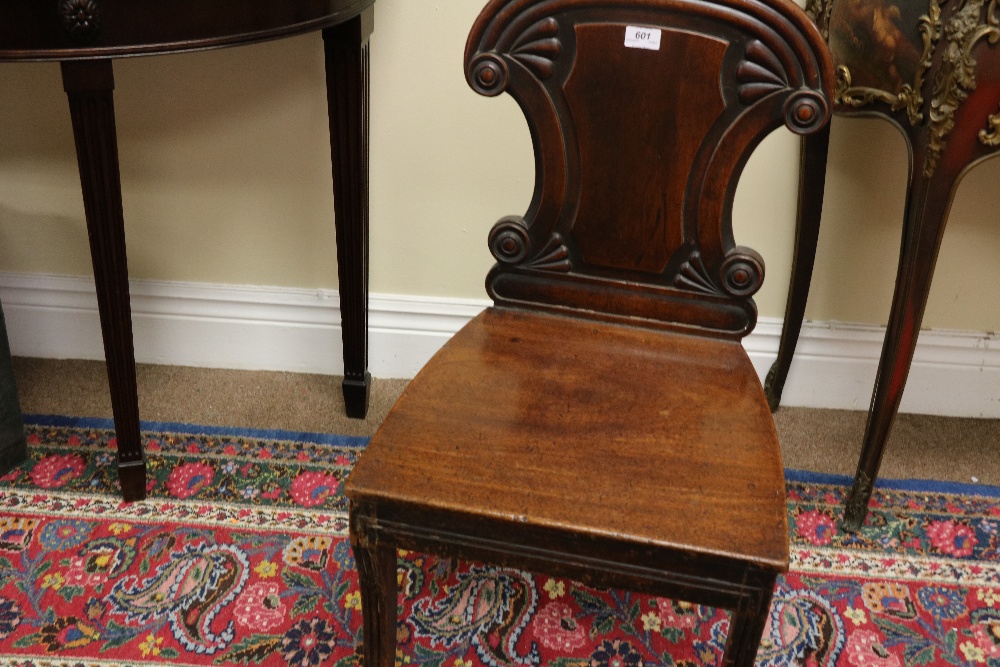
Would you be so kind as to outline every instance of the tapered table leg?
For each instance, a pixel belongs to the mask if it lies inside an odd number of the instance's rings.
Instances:
[[[91,251],[117,440],[119,477],[124,498],[127,502],[145,498],[146,475],[145,462],[140,433],[123,215],[113,100],[114,83],[112,61],[104,60],[62,62],[63,85],[69,99]]]
[[[0,311],[0,474],[4,474],[27,459],[27,448],[19,402],[11,360],[11,355],[2,308]]]
[[[371,378],[367,370],[369,186],[369,38],[373,29],[373,9],[369,8],[358,17],[323,31],[333,172],[340,299],[343,337],[344,371],[343,390],[347,416],[363,419],[367,412]]]

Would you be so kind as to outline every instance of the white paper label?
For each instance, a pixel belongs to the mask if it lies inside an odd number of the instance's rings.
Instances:
[[[632,26],[628,26],[626,29],[624,46],[631,48],[637,48],[651,50],[660,50],[661,33],[660,29]]]

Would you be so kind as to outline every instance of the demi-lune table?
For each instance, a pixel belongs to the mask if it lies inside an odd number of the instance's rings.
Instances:
[[[119,475],[125,500],[143,499],[146,492],[145,460],[140,435],[124,226],[113,99],[113,59],[123,57],[173,53],[241,45],[321,30],[324,39],[345,369],[344,394],[348,416],[365,416],[370,382],[367,365],[369,35],[373,32],[373,0],[3,0],[0,4],[0,61],[59,61],[71,112],[92,258],[118,446]]]

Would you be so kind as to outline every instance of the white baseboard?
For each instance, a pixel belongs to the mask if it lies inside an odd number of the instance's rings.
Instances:
[[[137,362],[201,367],[334,374],[343,373],[339,301],[336,291],[273,287],[237,286],[133,280],[130,285],[135,354]],[[94,284],[92,278],[26,274],[0,273],[0,298],[5,314],[13,355],[48,358],[104,359]],[[376,377],[412,377],[448,338],[488,304],[484,301],[372,295],[369,304],[369,368]]]
[[[342,374],[339,301],[336,291],[144,281],[133,281],[130,285],[136,358],[138,362],[188,366]],[[93,280],[88,278],[30,274],[0,273],[0,301],[4,309],[14,355],[50,358],[103,359],[103,353]],[[1000,418],[1000,340],[988,333],[933,330],[922,332],[902,405],[902,411],[942,415]],[[867,410],[884,335],[883,328],[830,322],[805,324],[782,401],[784,405]],[[489,303],[485,301],[373,294],[369,306],[369,368],[375,377],[412,377],[432,354],[460,327]],[[743,342],[762,378],[776,356],[781,325],[780,318],[761,318],[755,331]]]
[[[993,333],[947,330],[927,330],[921,331],[900,408],[901,412],[975,418],[1000,418],[1000,340]],[[885,327],[835,322],[806,322],[803,326],[782,399],[782,405],[868,411],[885,334]],[[743,341],[759,375],[763,378],[776,357],[782,322],[780,318],[761,318],[755,331]]]

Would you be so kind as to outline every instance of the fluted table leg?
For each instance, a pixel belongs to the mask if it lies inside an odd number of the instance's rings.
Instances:
[[[131,321],[125,239],[113,98],[114,81],[111,59],[62,62],[64,88],[69,99],[93,265],[117,440],[119,476],[124,497],[128,502],[145,498],[146,475],[145,461],[140,434],[135,366]]]
[[[369,38],[373,29],[373,9],[369,8],[356,18],[323,31],[325,54],[335,207],[340,302],[343,334],[344,374],[343,389],[347,416],[363,419],[367,412],[371,378],[367,368],[369,190]]]

